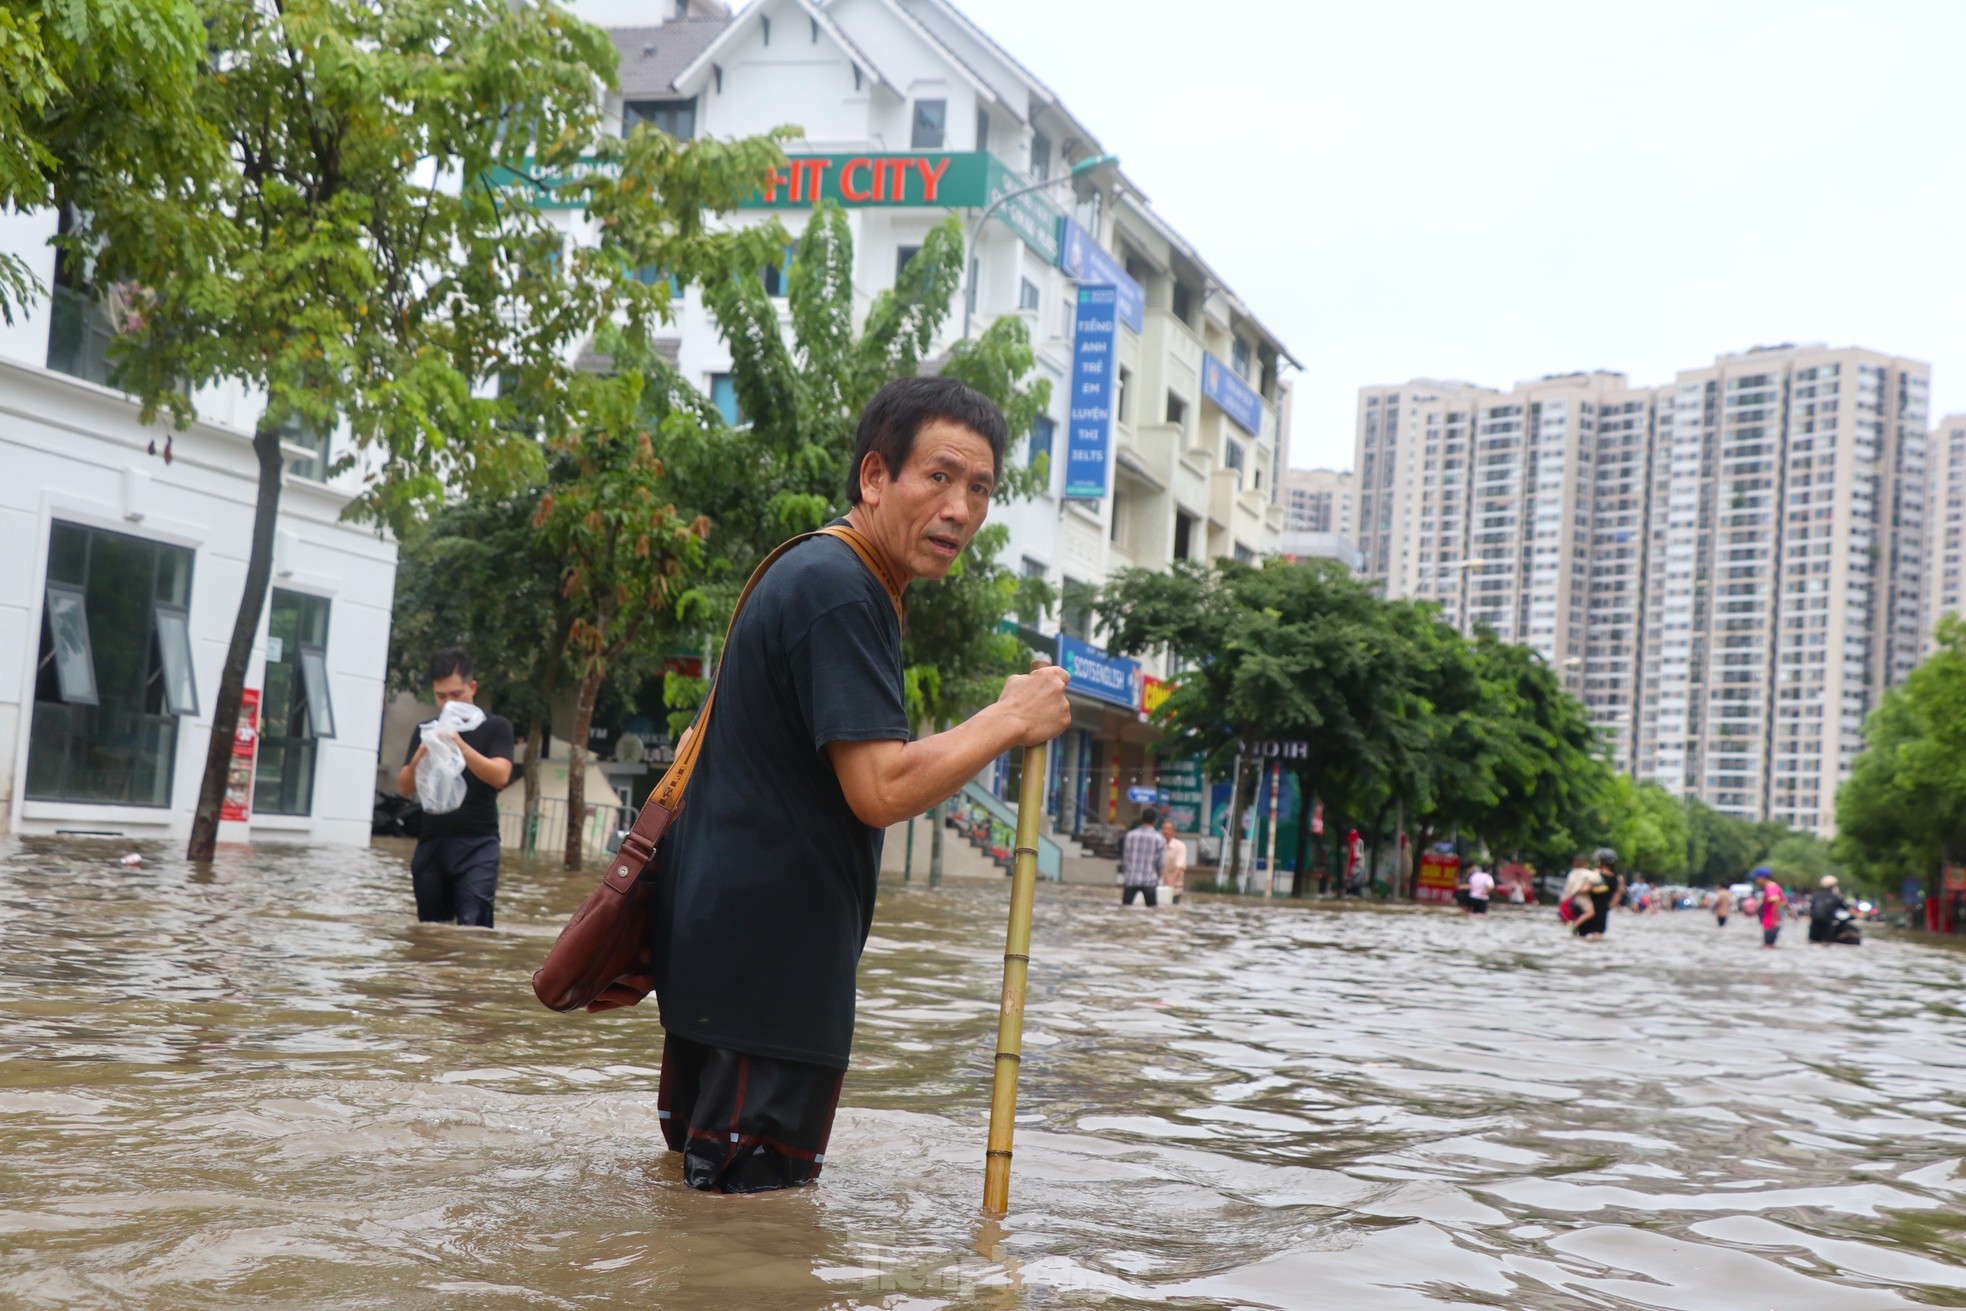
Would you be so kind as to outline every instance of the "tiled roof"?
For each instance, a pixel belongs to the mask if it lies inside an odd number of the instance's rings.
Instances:
[[[732,22],[729,17],[676,19],[658,26],[609,29],[609,33],[620,54],[619,84],[623,98],[659,97],[673,93],[675,78]]]

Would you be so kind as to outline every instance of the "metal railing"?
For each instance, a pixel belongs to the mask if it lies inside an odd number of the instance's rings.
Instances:
[[[522,810],[499,811],[500,843],[507,849],[521,852],[527,858],[537,857],[542,851],[555,855],[564,849],[568,809],[566,798],[540,797],[536,823],[528,830]],[[612,850],[617,833],[632,825],[636,813],[629,808],[610,803],[586,803],[580,823],[582,852],[586,859],[599,859]]]

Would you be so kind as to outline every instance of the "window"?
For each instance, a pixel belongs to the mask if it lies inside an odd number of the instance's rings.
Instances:
[[[1245,468],[1245,449],[1242,443],[1233,439],[1227,439],[1224,463],[1226,468],[1232,469],[1240,473]],[[1242,483],[1239,477],[1238,484]]]
[[[908,283],[905,275],[908,265],[920,251],[920,245],[902,245],[897,247],[895,266],[895,284],[898,289]]]
[[[652,100],[626,101],[623,106],[623,135],[630,135],[638,124],[644,123],[680,141],[691,140],[694,135],[696,101],[691,99],[664,101]]]
[[[1247,381],[1250,365],[1250,350],[1246,342],[1241,337],[1235,337],[1232,346],[1232,367],[1239,376]]]
[[[1019,310],[1036,311],[1040,309],[1040,294],[1038,286],[1028,278],[1020,279]]]
[[[1171,390],[1166,397],[1165,421],[1169,424],[1185,430],[1185,419],[1187,411],[1187,402]]]
[[[108,345],[115,335],[108,309],[86,280],[79,256],[64,246],[56,251],[54,274],[50,291],[50,323],[46,368],[103,385],[109,385]],[[58,218],[59,235],[68,235],[72,226],[72,212],[63,205]]]
[[[767,296],[776,299],[788,296],[789,274],[796,248],[792,245],[786,245],[782,261],[764,266],[760,273],[762,283]]]
[[[1193,531],[1197,517],[1177,510],[1175,524],[1173,552],[1174,558],[1184,560],[1193,558]]]
[[[986,109],[979,107],[976,112],[975,144],[974,149],[979,152],[987,151],[989,147],[990,123],[989,113]]]
[[[682,277],[678,274],[667,273],[654,264],[643,267],[637,271],[637,280],[645,285],[654,286],[667,282],[672,300],[683,300],[686,285]]]
[[[1027,444],[1027,462],[1030,467],[1036,467],[1040,458],[1050,459],[1055,432],[1055,423],[1049,416],[1039,416],[1032,421]]]
[[[1123,365],[1118,368],[1114,401],[1114,415],[1117,421],[1124,423],[1131,423],[1131,414],[1129,402],[1133,374],[1130,369]]]
[[[192,551],[121,534],[58,521],[52,527],[28,759],[26,796],[34,799],[160,807],[169,806],[179,716],[199,713],[188,622]]]
[[[916,100],[912,122],[911,148],[919,150],[938,150],[944,147],[947,103],[944,99]]]
[[[1194,292],[1188,284],[1179,280],[1175,281],[1172,294],[1172,310],[1175,316],[1190,327],[1194,326]]]
[[[297,416],[290,416],[281,426],[279,439],[284,445],[306,448],[311,454],[290,459],[287,464],[287,471],[294,476],[314,481],[325,481],[330,463],[331,435],[308,424]]]
[[[1238,541],[1233,547],[1233,555],[1236,562],[1244,564],[1254,564],[1256,557],[1254,551]]]
[[[1092,620],[1092,603],[1097,594],[1097,587],[1066,576],[1062,580],[1060,607],[1060,630],[1062,634],[1082,640],[1089,640]]]
[[[1041,132],[1034,132],[1031,143],[1029,169],[1030,178],[1035,182],[1047,181],[1050,175],[1051,143],[1047,135]]]
[[[747,421],[743,414],[735,389],[733,376],[726,373],[715,373],[710,375],[711,391],[710,399],[715,407],[722,415],[726,424],[732,427],[744,426]]]
[[[260,734],[252,809],[261,814],[310,815],[316,773],[318,740],[335,736],[326,665],[330,603],[328,599],[275,588],[270,605]]]

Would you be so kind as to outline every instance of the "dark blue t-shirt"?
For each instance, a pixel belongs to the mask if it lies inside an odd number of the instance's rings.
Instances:
[[[908,739],[898,618],[885,589],[844,541],[822,536],[796,546],[770,568],[744,607],[723,655],[714,712],[681,812],[661,847],[659,909],[656,921],[661,1019],[667,1030],[689,1040],[747,1053],[845,1069],[853,1033],[857,965],[872,923],[883,831],[861,823],[848,804],[824,748],[830,742]]]

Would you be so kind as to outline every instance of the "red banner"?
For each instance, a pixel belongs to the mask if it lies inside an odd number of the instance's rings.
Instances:
[[[258,735],[258,716],[261,692],[257,689],[243,688],[238,721],[235,730],[221,817],[223,821],[242,822],[250,819]]]
[[[1456,855],[1429,851],[1422,855],[1415,893],[1416,901],[1454,904],[1460,861]]]

